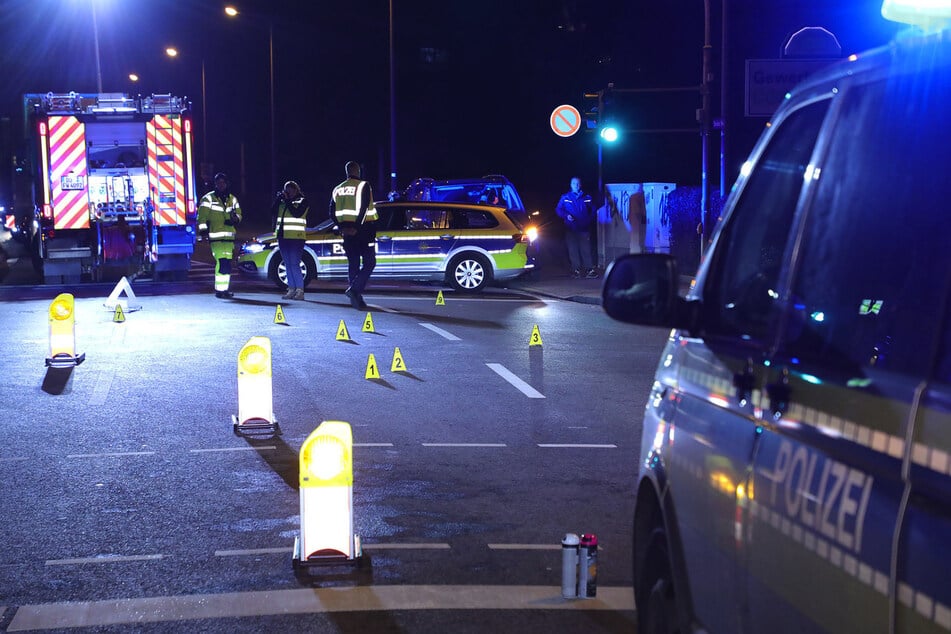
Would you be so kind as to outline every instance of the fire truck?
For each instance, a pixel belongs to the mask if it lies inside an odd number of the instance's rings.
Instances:
[[[34,262],[47,284],[105,280],[119,263],[128,267],[128,274],[185,279],[195,244],[196,203],[190,105],[186,99],[168,94],[132,97],[121,93],[84,94],[71,92],[24,95],[24,118],[29,146],[33,204],[32,243]]]

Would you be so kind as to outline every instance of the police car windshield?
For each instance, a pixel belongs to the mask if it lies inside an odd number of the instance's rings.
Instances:
[[[433,184],[426,188],[413,188],[407,191],[407,200],[423,200],[477,204],[489,204],[505,207],[510,210],[524,212],[525,208],[518,194],[512,185],[505,183],[472,182],[472,183]]]

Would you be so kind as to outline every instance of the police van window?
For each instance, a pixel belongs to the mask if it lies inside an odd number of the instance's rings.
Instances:
[[[730,217],[729,224],[720,235],[704,297],[705,315],[704,324],[708,334],[736,337],[752,342],[765,342],[776,316],[779,276],[788,235],[803,182],[803,175],[810,160],[829,102],[825,100],[804,107],[792,113],[780,124],[749,177],[746,187]]]
[[[869,366],[924,377],[934,361],[933,352],[940,329],[942,298],[947,289],[951,260],[948,238],[951,233],[951,214],[946,213],[951,194],[951,126],[926,124],[947,117],[947,104],[951,102],[951,79],[946,73],[929,76],[897,77],[853,88],[845,95],[836,130],[818,176],[816,194],[806,216],[793,293],[793,305],[784,345],[792,357],[852,370]]]

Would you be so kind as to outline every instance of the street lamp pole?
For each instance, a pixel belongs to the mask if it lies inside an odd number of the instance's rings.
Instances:
[[[702,100],[700,116],[701,120],[701,172],[701,239],[700,252],[702,258],[710,231],[709,220],[709,185],[708,181],[709,159],[709,139],[711,131],[710,77],[711,53],[712,47],[710,41],[710,0],[704,0],[704,42],[702,58],[702,71],[701,92]]]
[[[390,191],[395,192],[397,188],[396,142],[396,120],[395,97],[395,74],[394,51],[394,29],[393,0],[389,0],[389,68],[390,92]]]
[[[271,162],[271,196],[277,189],[277,168],[276,163],[277,157],[275,123],[275,83],[274,60],[274,35],[273,37],[274,24],[273,19],[269,19],[269,87],[270,109],[270,130]]]
[[[100,95],[103,91],[102,84],[102,79],[100,59],[100,52],[97,20],[95,4],[96,4],[96,0],[91,0],[91,3],[93,22],[95,53],[96,66],[97,70],[97,90]]]

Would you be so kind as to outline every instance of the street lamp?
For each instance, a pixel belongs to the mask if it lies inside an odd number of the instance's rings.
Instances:
[[[275,123],[275,90],[274,85],[275,81],[274,62],[274,23],[272,18],[268,17],[269,57],[269,89],[270,125],[271,192],[277,190],[277,169],[276,162],[277,158]],[[224,8],[225,15],[231,18],[237,18],[239,14],[238,10],[234,5],[229,5]]]
[[[390,100],[390,171],[391,186],[390,189],[391,193],[397,191],[396,143],[396,121],[395,98],[395,74],[394,51],[394,31],[393,0],[389,0],[389,60]]]
[[[203,57],[201,60],[201,91],[202,113],[202,151],[204,160],[206,163],[208,158],[207,133],[207,119],[206,96],[206,82],[205,61]],[[164,50],[167,56],[174,59],[178,57],[179,51],[173,46],[169,46]],[[137,78],[132,80],[137,81]]]

